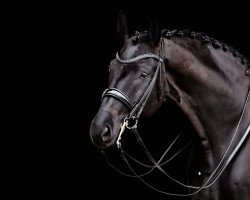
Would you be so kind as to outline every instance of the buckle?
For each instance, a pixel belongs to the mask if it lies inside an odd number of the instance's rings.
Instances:
[[[136,129],[137,128],[138,118],[138,117],[133,116],[131,117],[127,117],[123,120],[127,123],[124,124],[126,124],[126,128],[129,129]]]

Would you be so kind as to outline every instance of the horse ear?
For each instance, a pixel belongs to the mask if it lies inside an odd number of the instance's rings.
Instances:
[[[125,41],[128,39],[128,34],[127,23],[126,18],[122,11],[119,11],[118,15],[117,24],[117,30],[122,39]]]
[[[153,18],[155,19],[151,20],[148,31],[147,30],[149,38],[151,42],[153,42],[154,45],[157,45],[160,39],[160,31],[159,24],[157,18]]]

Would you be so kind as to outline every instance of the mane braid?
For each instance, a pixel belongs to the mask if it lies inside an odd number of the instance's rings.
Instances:
[[[161,31],[161,35],[162,37],[170,39],[172,37],[187,37],[191,39],[195,39],[200,40],[202,44],[206,44],[210,43],[215,49],[221,49],[225,52],[228,52],[232,54],[234,58],[235,57],[239,57],[242,65],[246,65],[246,75],[249,76],[250,76],[250,64],[247,60],[246,58],[233,48],[215,39],[208,36],[204,33],[198,33],[188,29],[186,30],[181,31],[177,30],[169,30],[165,29]]]

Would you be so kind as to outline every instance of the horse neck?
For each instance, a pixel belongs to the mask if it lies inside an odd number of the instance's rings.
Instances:
[[[239,120],[246,98],[249,88],[250,83],[249,79],[245,74],[245,70],[238,60],[230,54],[219,49],[215,49],[209,45],[201,45],[201,41],[182,38],[173,38],[169,40],[164,39],[164,53],[166,72],[166,78],[170,88],[169,96],[176,101],[177,104],[187,116],[193,125],[199,137],[203,147],[217,153],[220,157],[220,152],[224,152],[233,134]],[[234,140],[238,142],[240,138],[249,124],[250,118],[249,112],[250,110],[250,101],[248,104],[238,132]]]

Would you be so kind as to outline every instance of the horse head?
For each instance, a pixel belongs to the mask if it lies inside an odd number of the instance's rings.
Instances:
[[[156,74],[156,70],[158,66],[162,61],[160,57],[160,34],[159,27],[156,20],[151,21],[148,31],[142,32],[137,32],[133,35],[129,37],[128,34],[126,20],[124,15],[121,12],[118,17],[117,29],[120,35],[124,39],[124,44],[120,52],[117,53],[116,58],[111,61],[109,67],[109,87],[103,94],[102,99],[102,103],[98,112],[92,122],[90,130],[90,136],[94,144],[98,147],[103,148],[112,146],[117,141],[120,130],[125,118],[129,115],[131,111],[136,112],[143,106],[143,115],[149,117],[154,114],[161,105],[165,98],[166,87],[167,89],[164,73],[164,68],[160,65],[159,73]],[[155,84],[151,82],[154,79]],[[145,100],[146,97],[147,103]]]

